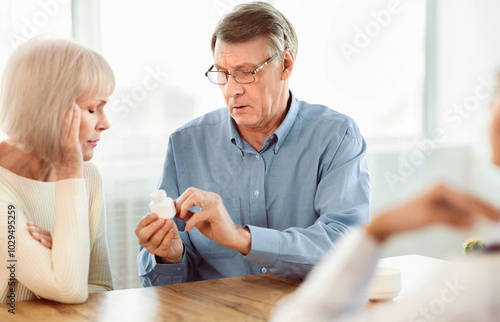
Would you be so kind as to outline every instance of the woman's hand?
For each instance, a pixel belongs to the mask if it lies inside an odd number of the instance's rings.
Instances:
[[[66,114],[63,127],[61,131],[61,159],[54,164],[57,176],[57,180],[60,180],[72,178],[83,178],[83,158],[81,146],[79,141],[79,137],[81,113],[80,108],[75,102],[72,109],[68,110],[67,114]]]
[[[393,235],[408,231],[414,230],[436,224],[443,224],[459,228],[468,228],[472,226],[480,214],[484,217],[494,221],[500,221],[500,211],[480,200],[474,197],[441,184],[420,195],[406,203],[382,213],[374,217],[370,224],[364,227],[366,231],[381,242]]]
[[[52,238],[50,232],[41,228],[35,224],[31,222],[28,222],[28,229],[30,232],[33,238],[38,241],[44,246],[49,249],[53,248],[52,247]]]

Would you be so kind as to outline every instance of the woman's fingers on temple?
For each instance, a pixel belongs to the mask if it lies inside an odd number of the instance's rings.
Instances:
[[[79,136],[79,132],[81,115],[81,111],[79,106],[75,103],[73,107],[73,116],[71,122],[69,137],[73,142],[78,142]]]
[[[68,137],[69,134],[71,130],[72,125],[72,121],[74,116],[75,108],[75,104],[77,103],[73,103],[72,108],[68,109],[65,116],[64,121],[64,125],[62,129],[61,130],[61,140],[63,140]]]

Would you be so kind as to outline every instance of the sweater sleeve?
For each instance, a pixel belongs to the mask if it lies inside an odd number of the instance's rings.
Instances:
[[[381,249],[377,242],[361,231],[357,230],[353,233],[336,248],[331,250],[328,254],[311,272],[299,289],[290,296],[284,299],[276,309],[273,316],[272,321],[329,321],[341,316],[355,314],[362,311],[365,300],[365,289],[370,279],[379,257]]]
[[[82,303],[88,298],[88,282],[90,245],[89,236],[89,215],[85,179],[69,179],[59,181],[55,184],[56,208],[56,220],[53,235],[52,250],[48,249],[32,238],[27,228],[27,219],[22,210],[21,206],[3,198],[0,201],[2,209],[6,209],[10,204],[16,208],[15,221],[15,237],[16,279],[40,297],[66,303]],[[0,235],[7,236],[6,226],[2,222]],[[43,207],[39,210],[43,212]]]
[[[91,249],[88,283],[88,291],[91,293],[113,290],[113,283],[108,253],[106,221],[106,214],[104,202],[101,204],[98,225],[98,231]]]
[[[109,262],[106,235],[104,234],[96,239],[96,240],[91,251],[89,272],[88,285],[88,289],[89,293],[92,293],[113,290],[113,284]]]
[[[87,192],[89,196],[89,207],[90,239],[91,246],[88,282],[88,287],[89,293],[92,293],[113,290],[113,284],[109,259],[108,253],[106,212],[103,183],[100,173],[96,166],[90,162],[85,162],[85,176],[87,184]]]
[[[445,267],[428,281],[422,281],[421,289],[395,301],[389,301],[372,306],[366,306],[365,294],[381,249],[375,240],[363,232],[356,232],[340,247],[328,255],[311,273],[298,290],[287,297],[277,306],[271,321],[319,321],[353,322],[366,321],[372,322],[441,321],[499,321],[500,311],[498,304],[500,297],[500,279],[497,278],[500,267],[500,260],[497,254],[477,254],[476,256],[463,259],[453,265]]]

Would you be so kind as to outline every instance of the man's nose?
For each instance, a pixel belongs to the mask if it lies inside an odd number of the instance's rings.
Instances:
[[[237,83],[232,75],[230,75],[229,74],[227,83],[224,86],[224,92],[225,96],[229,97],[233,97],[235,96],[243,93],[244,89],[242,84]]]

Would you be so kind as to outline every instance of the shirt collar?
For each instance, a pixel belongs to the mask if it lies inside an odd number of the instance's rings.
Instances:
[[[278,128],[274,133],[277,137],[277,142],[275,146],[274,152],[277,153],[288,135],[296,119],[298,112],[298,101],[293,95],[291,91],[289,91],[290,95],[289,97],[290,105],[287,114],[285,118]]]
[[[290,105],[286,117],[280,125],[270,137],[274,135],[277,137],[277,142],[274,148],[274,152],[278,153],[279,150],[290,131],[296,119],[298,111],[298,101],[294,96],[291,91],[289,91],[290,95],[289,97]],[[243,154],[243,140],[239,134],[235,123],[228,111],[228,121],[229,137],[231,142],[239,148]]]
[[[242,139],[239,134],[237,129],[236,126],[235,122],[228,111],[227,110],[228,118],[227,117],[228,121],[229,137],[231,142],[232,143],[238,147],[243,154],[243,144]]]

